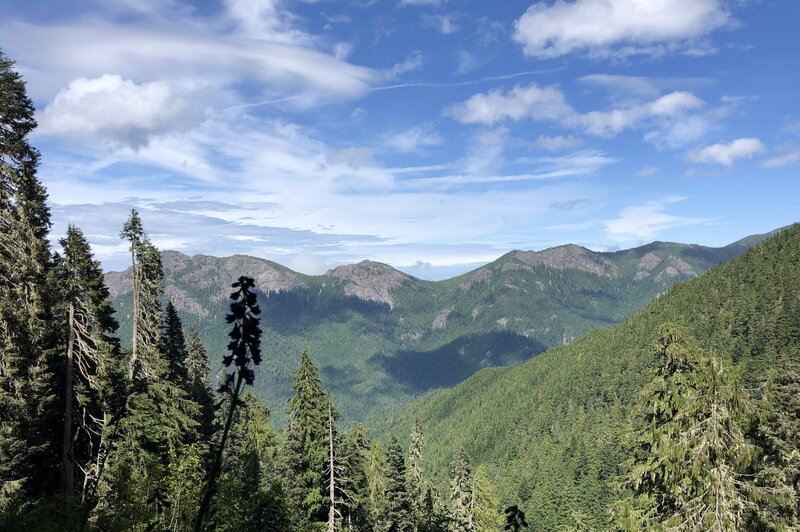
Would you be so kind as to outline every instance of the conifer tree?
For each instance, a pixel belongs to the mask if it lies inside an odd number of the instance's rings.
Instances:
[[[365,472],[367,479],[367,487],[368,493],[367,502],[367,506],[370,523],[377,529],[381,520],[383,509],[387,484],[387,465],[379,442],[372,442],[366,455]]]
[[[126,529],[139,522],[158,523],[164,518],[164,506],[158,501],[170,499],[164,488],[171,456],[178,456],[179,446],[196,439],[198,425],[199,407],[190,398],[182,386],[177,385],[169,379],[170,365],[163,351],[163,308],[161,304],[163,273],[160,253],[141,228],[141,222],[134,210],[126,226],[126,231],[132,226],[138,227],[139,235],[131,241],[135,266],[131,274],[138,292],[134,314],[138,318],[135,333],[136,355],[132,355],[129,363],[130,391],[125,407],[126,413],[119,426],[120,441],[108,459],[108,482],[101,494],[103,501],[98,510],[100,523],[104,529]]]
[[[66,334],[64,372],[64,418],[62,444],[61,493],[68,498],[79,493],[84,500],[88,486],[98,478],[100,451],[108,445],[106,431],[112,417],[120,413],[119,394],[122,380],[118,340],[111,335],[118,329],[99,262],[94,260],[88,241],[79,229],[70,224],[65,238],[60,241],[64,253],[57,262],[57,277],[60,283],[60,298]]]
[[[749,400],[739,387],[736,378],[721,360],[707,355],[697,341],[672,325],[664,325],[656,349],[661,363],[657,376],[642,391],[642,404],[634,431],[634,458],[627,463],[628,471],[621,483],[634,494],[617,512],[620,528],[635,529],[656,523],[669,527],[678,525],[694,530],[730,530],[742,527],[751,505],[746,495],[741,475],[754,456],[753,445],[746,441],[742,426],[751,414],[752,408]]]
[[[140,294],[141,288],[140,286],[139,257],[145,236],[143,226],[138,211],[132,209],[129,217],[123,226],[120,237],[128,241],[131,258],[131,270],[132,292],[133,301],[132,308],[132,339],[131,356],[129,366],[129,378],[133,380],[135,371],[138,361],[138,348],[140,313],[141,315]]]
[[[763,452],[755,467],[755,476],[749,490],[758,504],[748,528],[752,529],[771,530],[792,529],[800,527],[800,364],[783,354],[778,357],[775,369],[766,386],[767,391],[762,401],[760,415],[753,431],[753,439]]]
[[[368,457],[370,449],[370,443],[366,434],[366,428],[361,423],[354,423],[344,436],[339,452],[343,465],[343,471],[339,483],[342,495],[340,505],[344,530],[371,530],[369,508],[369,482],[367,472]]]
[[[387,476],[385,494],[385,504],[383,522],[384,530],[396,532],[409,532],[413,530],[413,523],[411,513],[411,502],[408,491],[406,473],[406,468],[403,450],[396,438],[392,435],[389,441],[387,449]]]
[[[207,438],[211,436],[214,412],[213,405],[213,400],[208,382],[210,371],[206,350],[196,330],[191,328],[186,341],[186,360],[185,364],[186,374],[186,389],[190,397],[200,408],[201,434]]]
[[[423,470],[422,454],[424,447],[424,438],[421,424],[419,420],[415,420],[410,436],[409,452],[408,473],[409,496],[411,501],[412,511],[412,517],[415,532],[420,529],[420,524],[422,523],[424,510],[426,489]]]
[[[162,337],[163,346],[162,349],[168,363],[169,371],[166,378],[175,384],[189,391],[187,387],[188,381],[188,372],[186,367],[187,351],[186,342],[183,331],[181,320],[172,302],[168,301],[164,313],[164,317]]]
[[[301,356],[300,365],[293,378],[293,395],[289,398],[288,421],[284,434],[285,455],[287,460],[287,493],[298,516],[307,523],[323,523],[327,521],[328,511],[324,473],[328,448],[328,409],[330,405],[330,397],[324,392],[318,369],[305,350]]]
[[[503,523],[502,515],[500,512],[500,500],[490,479],[485,465],[482,464],[476,469],[473,484],[473,520],[476,532],[496,532],[502,527]]]
[[[464,448],[460,448],[452,466],[451,473],[451,497],[452,505],[451,510],[453,531],[466,532],[475,532],[475,525],[473,517],[473,482],[468,457]]]
[[[13,68],[13,62],[0,52],[0,511],[5,507],[14,507],[13,496],[25,487],[30,497],[37,497],[57,486],[60,440],[54,368],[57,354],[57,337],[47,323],[51,318],[52,295],[47,283],[53,268],[47,239],[50,227],[50,213],[46,204],[47,192],[36,176],[40,153],[28,143],[28,136],[36,126],[33,103],[27,96],[24,81]]]

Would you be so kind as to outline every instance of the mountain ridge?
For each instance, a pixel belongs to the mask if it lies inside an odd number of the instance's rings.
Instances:
[[[608,253],[570,245],[534,252],[512,251],[487,264],[459,276],[439,281],[422,280],[382,263],[367,261],[339,266],[317,276],[301,274],[272,261],[244,255],[220,258],[207,255],[188,256],[176,251],[164,251],[165,300],[171,300],[186,326],[197,329],[215,363],[225,351],[224,319],[231,282],[243,274],[253,277],[262,296],[264,349],[272,363],[259,368],[258,391],[280,420],[290,390],[291,372],[301,351],[308,350],[320,365],[323,374],[346,419],[368,419],[384,415],[397,406],[433,389],[455,385],[481,368],[521,363],[551,346],[570,343],[591,330],[616,324],[679,281],[687,280],[744,250],[742,246],[715,248],[667,243]],[[105,276],[121,326],[119,333],[124,345],[130,336],[131,285],[128,272],[111,272]],[[639,268],[648,252],[650,262]]]

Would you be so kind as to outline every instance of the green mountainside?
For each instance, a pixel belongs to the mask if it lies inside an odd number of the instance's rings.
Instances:
[[[800,224],[785,229],[763,243],[694,280],[676,286],[617,327],[592,332],[571,345],[556,347],[517,367],[484,369],[454,388],[432,393],[406,406],[375,428],[381,434],[408,435],[414,420],[419,420],[432,437],[426,447],[425,464],[442,479],[457,449],[462,445],[475,463],[485,463],[496,480],[504,501],[518,501],[526,510],[534,530],[556,530],[579,521],[596,526],[604,526],[609,502],[615,497],[610,485],[625,457],[620,441],[638,392],[652,378],[656,359],[653,346],[662,323],[669,321],[685,327],[709,350],[736,364],[747,387],[760,383],[780,352],[800,360]]]
[[[572,244],[537,252],[512,251],[487,265],[453,279],[433,283],[412,277],[383,264],[368,261],[336,268],[321,276],[305,276],[268,260],[242,256],[219,258],[201,255],[191,257],[172,251],[163,252],[166,295],[178,310],[185,326],[197,328],[213,360],[217,360],[227,344],[224,321],[230,282],[240,275],[251,275],[262,292],[265,362],[261,367],[256,388],[281,421],[298,355],[306,348],[321,366],[322,375],[346,419],[372,419],[430,390],[455,385],[483,368],[516,364],[543,352],[547,347],[570,343],[595,328],[617,324],[678,281],[688,280],[746,250],[747,244],[739,242],[720,248],[657,242],[636,249],[601,254]],[[120,336],[125,344],[130,335],[131,285],[129,272],[113,272],[105,275],[121,325]]]

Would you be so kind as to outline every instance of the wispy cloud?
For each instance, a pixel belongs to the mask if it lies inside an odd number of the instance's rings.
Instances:
[[[671,2],[642,2],[635,0],[577,0],[576,2],[534,3],[515,23],[514,40],[522,46],[525,54],[537,58],[553,58],[576,52],[602,57],[633,55],[655,55],[678,51],[695,54],[708,51],[709,46],[698,40],[708,34],[731,23],[732,17],[720,0],[675,0]]]
[[[624,243],[641,242],[653,240],[663,231],[678,227],[706,223],[709,219],[678,216],[665,212],[670,205],[686,200],[686,197],[669,197],[662,200],[657,200],[624,208],[615,219],[606,220],[603,224],[607,237],[614,241]]]

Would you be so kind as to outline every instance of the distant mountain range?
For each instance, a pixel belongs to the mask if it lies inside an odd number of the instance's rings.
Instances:
[[[433,389],[455,385],[482,368],[520,363],[555,345],[568,344],[593,329],[617,324],[680,280],[692,279],[716,264],[726,262],[767,236],[759,234],[720,248],[659,242],[628,250],[603,253],[570,244],[541,251],[513,251],[480,268],[449,280],[433,282],[416,279],[385,264],[368,261],[338,267],[320,276],[303,275],[271,261],[245,256],[222,258],[200,255],[192,257],[173,251],[163,251],[166,297],[172,300],[187,327],[195,327],[206,344],[213,368],[223,355],[227,340],[225,318],[231,281],[240,275],[252,276],[262,294],[265,359],[255,385],[280,422],[290,390],[292,374],[305,348],[320,365],[325,382],[345,418],[368,420]],[[131,286],[130,273],[111,272],[105,276],[121,325],[120,334],[124,344],[130,336]]]

